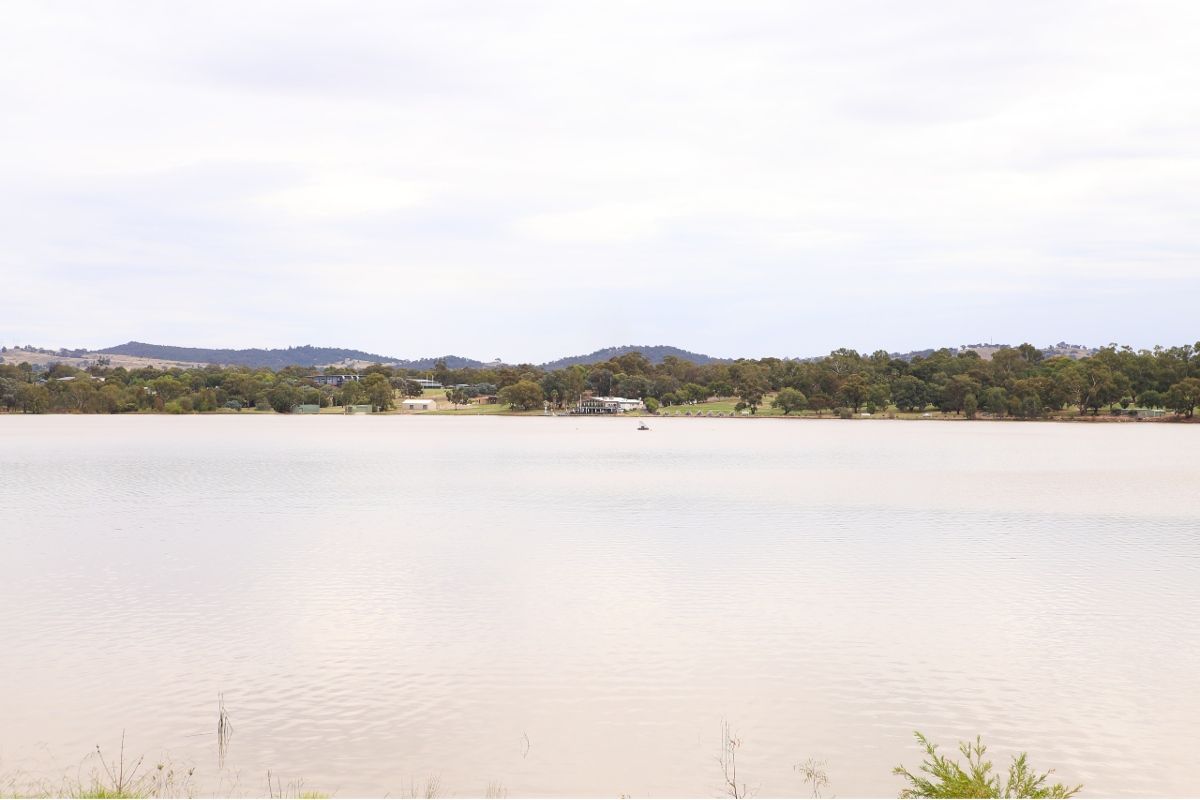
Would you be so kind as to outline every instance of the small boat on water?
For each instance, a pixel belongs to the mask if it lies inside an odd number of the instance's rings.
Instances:
[[[647,431],[651,429],[644,423],[644,422],[639,424],[639,426],[636,430],[643,431]]]

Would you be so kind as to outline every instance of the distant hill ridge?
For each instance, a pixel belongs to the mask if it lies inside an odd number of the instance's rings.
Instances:
[[[408,369],[431,369],[441,360],[451,369],[489,367],[482,361],[455,355],[414,359],[404,359],[347,348],[304,346],[268,349],[259,348],[239,349],[182,347],[133,341],[94,352],[101,354],[132,356],[178,362],[231,365],[277,369],[288,366],[322,367],[342,363],[368,362],[392,365]],[[660,364],[668,355],[702,365],[726,360],[666,345],[641,346],[624,345],[597,350],[590,354],[567,357],[539,365],[546,370],[560,369],[567,366],[600,363],[633,352],[639,352],[652,363]]]
[[[345,362],[370,362],[394,365],[411,369],[430,369],[441,359],[452,369],[483,366],[482,362],[458,356],[450,355],[412,360],[401,359],[353,349],[325,347],[305,346],[269,349],[255,348],[243,349],[200,348],[159,345],[132,341],[127,343],[97,351],[101,354],[134,356],[195,363],[231,365],[277,369],[289,366],[317,367]]]
[[[450,369],[477,368],[497,365],[457,355],[411,359],[404,359],[347,348],[304,346],[267,349],[260,348],[238,349],[182,347],[133,341],[93,352],[100,355],[118,355],[174,362],[231,365],[277,369],[289,366],[316,367],[345,364],[347,369],[356,369],[365,364],[376,363],[417,370],[432,370],[440,360]],[[597,350],[588,354],[565,357],[539,365],[543,370],[556,370],[571,366],[601,363],[634,352],[639,352],[652,364],[660,364],[669,356],[701,365],[720,363],[733,363],[734,359],[720,358],[667,345],[623,345]],[[1094,348],[1061,342],[1041,349],[1044,356],[1086,357],[1097,352]],[[981,343],[948,349],[960,351],[973,350],[988,360],[996,350],[1010,345]],[[936,351],[932,348],[904,353],[890,353],[891,357],[909,361],[917,357],[928,357]],[[86,358],[88,351],[64,351],[60,354]],[[815,361],[822,357],[794,359],[801,361]]]
[[[1089,357],[1095,354],[1099,350],[1084,345],[1070,344],[1062,342],[1039,349],[1042,355],[1047,358],[1060,356],[1076,359]],[[991,343],[977,343],[959,346],[957,352],[975,351],[985,360],[990,360],[996,351],[1007,348],[1014,348],[1018,345]],[[902,353],[895,352],[889,353],[890,357],[910,362],[916,358],[928,358],[938,351],[934,348]]]
[[[545,370],[556,370],[570,366],[600,363],[634,352],[640,353],[653,364],[661,364],[666,358],[671,356],[700,365],[733,361],[729,359],[722,359],[666,345],[624,345],[606,348],[584,355],[566,357],[539,365]]]

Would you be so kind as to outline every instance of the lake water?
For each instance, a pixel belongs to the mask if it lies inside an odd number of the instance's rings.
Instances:
[[[124,417],[0,416],[0,780],[88,773],[96,744],[115,754],[124,730],[127,751],[194,767],[198,792],[264,795],[267,775],[339,796],[407,794],[437,776],[445,794],[481,795],[494,783],[513,796],[717,796],[722,719],[739,735],[738,776],[762,797],[806,793],[794,763],[825,760],[832,795],[895,796],[901,785],[890,768],[922,761],[910,734],[918,728],[946,746],[981,733],[1001,764],[1016,747],[1093,795],[1196,795],[1200,775],[1200,426],[702,419],[655,420],[647,434],[630,419],[284,416]],[[223,768],[217,763],[217,697],[222,691],[233,731]]]

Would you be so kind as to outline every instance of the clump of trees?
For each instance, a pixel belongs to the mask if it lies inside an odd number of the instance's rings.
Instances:
[[[905,412],[938,411],[955,415],[1031,419],[1072,408],[1089,415],[1125,413],[1135,407],[1162,409],[1189,419],[1200,404],[1200,348],[1199,344],[1141,350],[1111,345],[1086,358],[1047,357],[1029,343],[997,350],[989,360],[972,351],[938,350],[906,361],[881,350],[868,354],[841,348],[822,358],[802,360],[769,358],[698,364],[668,355],[658,364],[633,351],[600,363],[547,370],[529,364],[450,369],[444,361],[423,372],[375,365],[362,371],[362,380],[338,387],[315,384],[311,368],[291,367],[276,370],[212,366],[187,370],[128,369],[101,364],[82,370],[58,363],[41,372],[26,364],[0,364],[0,409],[25,412],[122,413],[141,411],[195,412],[230,409],[290,411],[296,404],[341,405],[368,403],[384,410],[393,406],[394,397],[421,395],[417,377],[433,378],[449,388],[447,399],[460,406],[482,395],[499,395],[499,401],[516,410],[571,407],[586,393],[648,399],[663,407],[693,404],[715,397],[736,399],[737,407],[755,415],[771,395],[771,407],[787,415],[803,412],[849,416],[895,408]]]
[[[542,407],[544,400],[543,387],[533,380],[522,380],[499,390],[498,398],[501,403],[508,405],[511,409],[521,411]]]
[[[772,402],[772,407],[781,410],[786,416],[794,411],[802,411],[807,405],[807,399],[803,393],[792,387],[784,387],[778,393]]]

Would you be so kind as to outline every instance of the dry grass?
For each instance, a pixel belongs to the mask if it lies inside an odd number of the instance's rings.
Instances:
[[[410,779],[409,785],[407,789],[401,796],[410,800],[416,800],[423,798],[426,800],[432,800],[443,796],[443,788],[441,784],[440,776],[432,776],[425,779],[424,785],[420,785]]]

